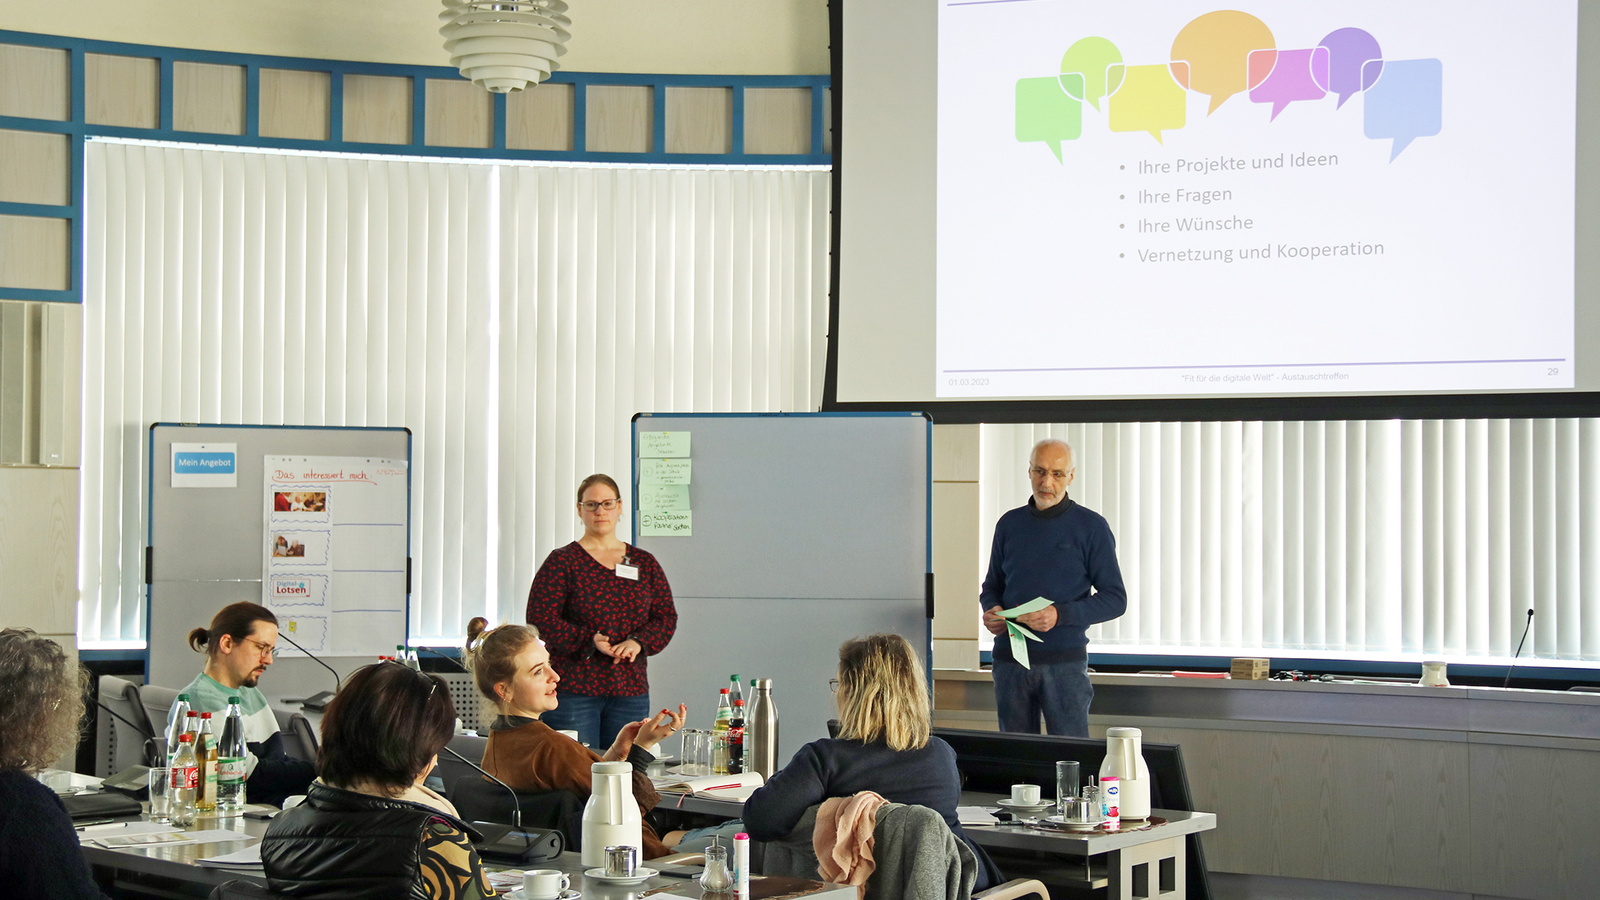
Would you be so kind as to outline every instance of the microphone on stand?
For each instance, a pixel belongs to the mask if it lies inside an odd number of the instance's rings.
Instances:
[[[473,769],[508,792],[513,802],[513,822],[509,828],[503,824],[478,821],[470,823],[485,836],[483,841],[475,844],[480,856],[524,862],[534,862],[554,859],[564,850],[564,839],[560,830],[540,829],[524,829],[521,824],[522,814],[518,793],[504,782],[446,745],[441,750]]]
[[[1520,640],[1512,661],[1508,666],[1502,688],[1508,687],[1512,669],[1513,668],[1528,635],[1535,612],[1533,608],[1527,609],[1527,617],[1524,632]]]
[[[334,669],[318,657],[289,637],[285,631],[280,630],[278,636],[287,641],[307,657],[329,671],[335,678],[335,692],[320,692],[301,701],[303,708],[319,711],[323,710],[342,684],[342,679]]]

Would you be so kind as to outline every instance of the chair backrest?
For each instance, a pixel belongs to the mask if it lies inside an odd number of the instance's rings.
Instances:
[[[137,765],[151,765],[150,755],[153,751],[150,735],[160,736],[163,732],[153,726],[140,697],[139,686],[116,676],[102,675],[98,682],[99,701],[117,715],[101,710],[97,711],[96,775],[104,777]],[[132,724],[122,721],[118,715]]]
[[[221,884],[214,888],[209,895],[209,900],[282,900],[287,896],[272,891],[262,885],[247,881],[235,879]]]
[[[488,726],[491,720],[484,715],[484,701],[474,682],[471,674],[466,672],[435,672],[445,683],[448,689],[454,710],[464,729],[486,734]]]
[[[939,813],[927,807],[887,802],[877,810],[873,834],[875,869],[865,884],[865,900],[968,900],[978,873],[978,861],[970,847],[956,837]],[[760,870],[764,874],[816,879],[820,877],[813,841],[819,807],[810,807],[785,839],[768,843],[762,848]]]
[[[558,830],[562,833],[566,850],[580,850],[582,803],[577,796],[565,790],[510,791],[474,772],[451,781],[447,779],[448,795],[463,820],[470,822],[478,821],[512,824],[514,808],[520,803],[522,826]]]
[[[283,750],[287,756],[315,763],[317,757],[319,745],[317,734],[307,717],[297,712],[289,716],[281,744]]]
[[[164,737],[169,713],[177,698],[178,690],[150,684],[145,684],[138,687],[139,697],[150,721],[154,726],[159,736]]]

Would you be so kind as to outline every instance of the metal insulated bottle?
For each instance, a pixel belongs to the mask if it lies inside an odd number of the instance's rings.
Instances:
[[[772,678],[752,679],[755,700],[746,725],[746,771],[757,771],[765,778],[770,778],[778,768],[779,721],[772,695]]]

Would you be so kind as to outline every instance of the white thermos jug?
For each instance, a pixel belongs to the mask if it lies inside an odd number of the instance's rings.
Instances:
[[[1120,817],[1123,821],[1148,819],[1150,813],[1150,777],[1147,765],[1142,755],[1142,731],[1135,727],[1112,727],[1107,729],[1107,750],[1099,772],[1100,777],[1117,776],[1120,784]]]
[[[599,761],[591,765],[592,780],[591,795],[583,812],[581,860],[583,866],[591,868],[606,866],[606,847],[630,844],[637,849],[636,859],[643,859],[641,815],[634,796],[632,783],[633,767],[627,761],[615,762]]]

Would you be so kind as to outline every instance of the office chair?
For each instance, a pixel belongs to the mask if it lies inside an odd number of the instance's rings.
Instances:
[[[103,777],[119,772],[133,766],[155,765],[150,759],[160,754],[153,748],[154,740],[163,733],[153,726],[147,711],[141,700],[139,686],[117,676],[103,675],[98,680],[99,701],[126,722],[102,711],[98,716],[98,734],[97,773]]]
[[[966,900],[959,890],[950,888],[952,874],[959,868],[964,883],[970,886],[978,864],[971,848],[955,836],[938,812],[923,806],[888,803],[879,809],[874,831],[874,855],[879,865],[865,885],[865,900],[922,900],[925,894],[905,892],[903,884],[907,874],[917,874],[926,867],[913,865],[917,859],[927,859],[927,853],[946,856],[946,885],[925,900]],[[792,832],[780,841],[762,843],[759,870],[764,874],[819,879],[818,864],[812,842],[818,807],[809,807]],[[1034,895],[1044,900],[1051,900],[1047,887],[1036,879],[1014,879],[969,896],[974,900],[1009,900]],[[939,849],[926,850],[906,839],[936,842]],[[879,874],[891,875],[896,884],[885,884]]]
[[[558,790],[514,791],[522,812],[521,825],[528,827],[556,830],[561,832],[567,850],[581,850],[583,804],[572,792]],[[510,791],[474,772],[448,782],[447,795],[463,820],[512,824],[514,806]]]

